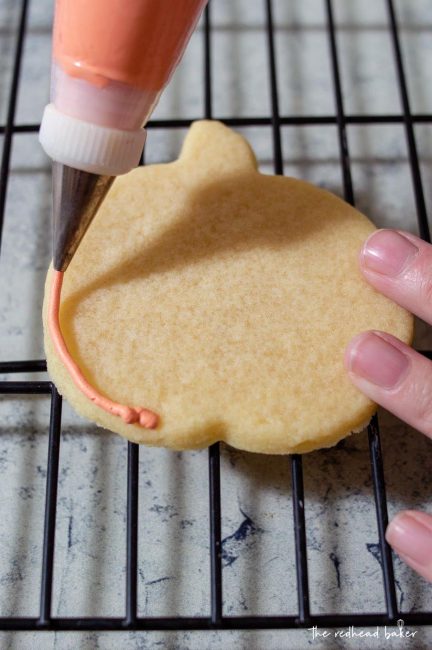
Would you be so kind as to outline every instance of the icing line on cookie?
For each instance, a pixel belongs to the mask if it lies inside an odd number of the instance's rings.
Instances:
[[[121,417],[126,424],[138,424],[144,428],[153,429],[157,427],[159,419],[157,414],[150,410],[139,407],[130,407],[117,403],[102,395],[87,381],[79,367],[70,355],[61,331],[59,319],[60,299],[64,273],[53,269],[53,275],[48,313],[48,325],[52,340],[57,353],[68,371],[73,382],[84,395],[96,405],[111,414]]]

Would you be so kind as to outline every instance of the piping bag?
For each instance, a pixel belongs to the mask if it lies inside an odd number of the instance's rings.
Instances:
[[[41,145],[53,162],[53,257],[54,277],[49,318],[51,334],[58,353],[68,368],[74,382],[86,395],[104,409],[121,417],[127,422],[137,422],[145,427],[156,426],[146,409],[133,409],[115,403],[100,395],[87,382],[69,354],[61,334],[58,313],[63,275],[116,176],[128,172],[138,165],[146,139],[145,125],[182,55],[207,0],[56,0],[54,25],[51,82],[51,103],[45,107],[39,135]]]

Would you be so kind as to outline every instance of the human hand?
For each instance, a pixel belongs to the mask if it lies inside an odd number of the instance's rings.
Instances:
[[[432,363],[390,334],[369,331],[361,333],[349,343],[345,356],[345,364],[349,375],[354,384],[371,399],[432,439]],[[381,230],[372,234],[365,243],[360,254],[360,266],[365,279],[376,289],[432,325],[432,245],[426,243],[417,237],[403,231]],[[432,515],[415,511],[402,511],[392,520],[386,531],[386,539],[403,560],[426,579],[432,582]]]

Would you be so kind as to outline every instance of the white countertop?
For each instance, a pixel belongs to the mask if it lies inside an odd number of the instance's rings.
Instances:
[[[124,611],[126,484],[126,442],[113,434],[102,432],[78,416],[65,403],[60,464],[53,605],[53,616],[122,616]],[[381,611],[385,609],[366,433],[352,436],[340,448],[304,456],[305,491],[311,607],[313,613]],[[139,615],[207,615],[209,610],[208,503],[207,451],[180,453],[142,448],[140,454]],[[222,448],[222,496],[224,612],[230,615],[296,614],[297,608],[289,460],[243,453]],[[3,396],[0,402],[0,616],[36,616],[38,607],[49,409],[47,397]],[[43,358],[41,310],[45,273],[50,259],[50,166],[33,133],[14,135],[0,266],[0,360]],[[262,0],[212,0],[213,111],[215,118],[271,115],[264,8]],[[401,110],[385,5],[381,0],[334,0],[346,114],[400,114]],[[334,115],[335,110],[323,0],[292,1],[274,0],[280,115]],[[380,226],[404,228],[416,232],[415,208],[403,124],[348,126],[356,205]],[[314,640],[308,631],[239,632],[209,633],[114,633],[0,634],[0,647],[26,649],[113,648],[263,648],[408,647],[408,641]],[[390,516],[403,507],[431,510],[432,456],[431,443],[389,414],[380,415]],[[343,195],[336,126],[324,126],[282,127],[285,173],[308,180]],[[16,119],[17,124],[38,124],[49,90],[51,0],[31,0]],[[398,1],[397,6],[413,113],[432,113],[432,4],[426,0]],[[199,30],[193,37],[183,61],[156,110],[155,119],[203,117],[203,35]],[[16,0],[0,0],[0,124],[5,123],[19,4]],[[403,611],[432,610],[432,588],[396,559],[397,596]],[[147,162],[169,161],[177,157],[184,130],[150,129],[146,153]],[[415,127],[428,208],[432,199],[432,123]],[[240,128],[254,147],[263,171],[272,173],[272,136],[270,127]],[[422,323],[418,324],[416,346],[432,350],[432,335]],[[416,648],[432,646],[432,629],[417,627]]]

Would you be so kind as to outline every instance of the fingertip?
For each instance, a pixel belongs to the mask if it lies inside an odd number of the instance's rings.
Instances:
[[[385,535],[387,541],[398,554],[403,557],[419,566],[428,569],[428,571],[432,569],[432,528],[424,521],[432,522],[432,517],[423,513],[408,510],[398,513],[393,519],[388,526]]]
[[[347,371],[352,372],[355,364],[355,360],[358,353],[358,349],[361,343],[371,332],[367,331],[366,332],[362,332],[356,335],[350,340],[345,349],[344,356],[344,366]]]
[[[363,245],[361,253],[361,266],[364,271],[375,273],[391,278],[396,279],[410,266],[419,253],[418,247],[410,240],[395,230],[384,229],[375,231],[371,234]]]
[[[405,377],[410,367],[410,359],[402,350],[380,335],[380,333],[372,330],[361,333],[350,342],[345,353],[346,367],[351,374],[368,381],[375,386],[385,390],[394,390]]]
[[[399,229],[395,229],[396,232],[402,236],[409,240],[414,244],[420,247],[425,245],[426,244],[427,246],[427,242],[418,236],[411,233],[410,232]]]
[[[388,525],[386,530],[385,535],[386,540],[392,547],[396,545],[400,534],[405,522],[405,517],[409,515],[410,511],[401,511],[395,515]]]
[[[369,235],[363,243],[359,251],[358,258],[360,268],[363,272],[367,270],[365,259],[365,254],[369,247],[371,240],[379,233],[383,232],[386,229],[377,229],[370,233]]]

